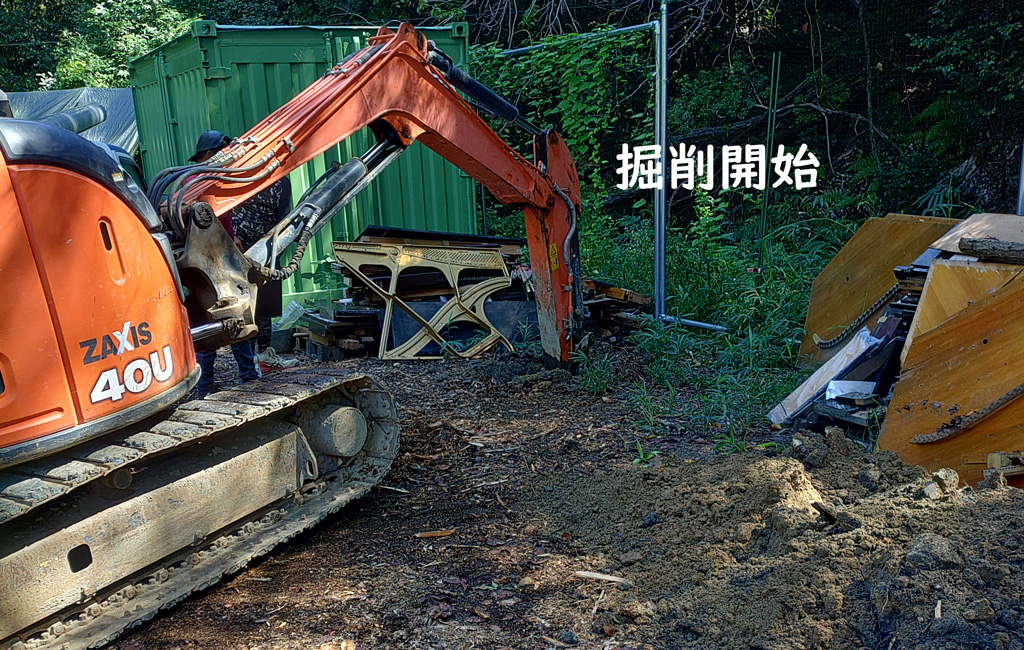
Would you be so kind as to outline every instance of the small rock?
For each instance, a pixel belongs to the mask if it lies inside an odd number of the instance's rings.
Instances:
[[[862,470],[859,474],[859,481],[867,490],[876,491],[880,487],[882,474],[880,470],[877,467],[871,466]]]
[[[569,631],[566,631],[561,634],[560,638],[561,642],[567,645],[573,646],[578,645],[579,641],[573,632]]]
[[[849,455],[850,451],[849,444],[844,430],[838,427],[826,427],[825,432],[826,441],[831,449],[836,453],[843,456]]]
[[[535,585],[536,581],[533,578],[526,576],[519,581],[518,585],[522,587]]]
[[[968,607],[964,612],[964,618],[969,621],[977,621],[988,622],[994,620],[996,616],[995,610],[991,606],[990,602],[986,599],[981,599]]]
[[[630,566],[644,559],[644,554],[640,551],[633,550],[622,554],[619,557],[620,562],[625,566]]]
[[[749,522],[742,522],[735,528],[734,537],[735,541],[740,542],[746,542],[750,541],[756,528],[756,524]]]
[[[837,524],[842,531],[849,532],[863,527],[864,523],[863,518],[851,513],[847,510],[844,510],[837,513]]]
[[[651,511],[645,518],[642,527],[646,529],[660,522],[660,518],[657,512]]]
[[[984,588],[985,582],[977,571],[970,569],[966,569],[963,574],[964,580],[972,587],[976,589]]]
[[[913,538],[906,559],[909,565],[921,570],[938,569],[952,569],[961,567],[963,562],[950,541],[942,536],[931,533],[923,533]]]
[[[992,489],[997,490],[1007,488],[1007,482],[1005,476],[1000,472],[994,472],[986,477],[976,485],[978,490],[987,490]]]
[[[920,496],[932,500],[938,500],[944,495],[943,491],[935,481],[928,481],[921,489]]]
[[[949,468],[942,468],[932,474],[932,480],[945,492],[958,489],[960,479],[956,471]]]
[[[933,620],[929,629],[929,633],[935,637],[943,637],[954,633],[958,625],[956,618],[952,616],[947,616],[942,618]]]
[[[639,623],[644,621],[649,613],[649,611],[645,605],[645,604],[638,601],[631,601],[620,604],[620,612],[634,621]]]

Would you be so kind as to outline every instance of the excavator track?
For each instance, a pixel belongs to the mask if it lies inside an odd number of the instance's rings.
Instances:
[[[0,529],[0,650],[79,649],[98,647],[199,590],[207,588],[366,493],[384,477],[398,449],[398,419],[391,396],[373,378],[326,367],[278,372],[271,378],[181,404],[160,422],[110,434],[52,457],[6,469],[0,475],[3,514]],[[326,422],[336,430],[361,429],[351,450],[325,452],[315,438]]]

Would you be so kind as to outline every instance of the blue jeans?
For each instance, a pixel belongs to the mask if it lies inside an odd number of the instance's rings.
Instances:
[[[237,364],[240,381],[245,382],[257,379],[260,377],[255,365],[253,349],[250,341],[243,341],[230,346]],[[200,395],[205,395],[218,390],[214,377],[214,364],[216,357],[216,351],[202,350],[196,352],[196,358],[201,370],[201,375],[197,385],[197,389]]]

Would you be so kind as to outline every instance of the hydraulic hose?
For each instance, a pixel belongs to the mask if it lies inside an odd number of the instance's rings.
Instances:
[[[443,77],[455,87],[477,102],[490,113],[503,120],[516,125],[535,136],[542,134],[542,130],[520,116],[518,108],[456,66],[452,59],[430,41],[427,62],[439,71]]]

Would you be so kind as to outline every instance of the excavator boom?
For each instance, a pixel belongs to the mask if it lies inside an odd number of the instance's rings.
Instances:
[[[395,32],[383,27],[368,47],[338,64],[299,95],[264,119],[206,164],[204,176],[187,167],[177,175],[192,177],[164,200],[164,214],[182,231],[189,227],[187,212],[205,204],[215,216],[225,213],[327,149],[367,126],[374,132],[379,143],[365,155],[348,163],[272,232],[246,252],[258,265],[267,265],[305,230],[308,238],[405,148],[417,139],[484,185],[503,204],[524,210],[543,347],[549,363],[568,364],[572,350],[574,322],[582,316],[579,261],[576,230],[580,204],[579,183],[574,163],[563,140],[554,131],[537,129],[521,118],[514,107],[461,71],[421,33],[404,23]],[[459,89],[500,118],[526,126],[534,135],[534,163],[529,162],[501,139],[459,93]]]

